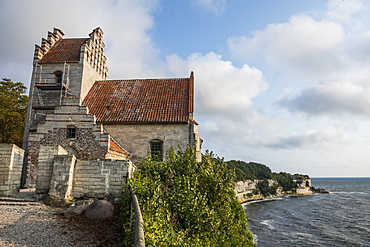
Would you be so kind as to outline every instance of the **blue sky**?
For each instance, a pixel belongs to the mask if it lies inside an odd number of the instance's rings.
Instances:
[[[191,71],[195,71],[195,118],[199,123],[199,130],[204,141],[203,150],[209,149],[227,160],[234,159],[264,163],[277,172],[303,173],[312,176],[370,176],[370,78],[370,2],[363,0],[282,0],[278,1],[226,0],[84,0],[77,1],[65,0],[62,5],[57,0],[0,0],[0,76],[29,85],[34,47],[55,27],[62,29],[66,37],[86,37],[95,28],[99,26],[103,29],[109,72],[109,79],[175,77],[188,77]]]

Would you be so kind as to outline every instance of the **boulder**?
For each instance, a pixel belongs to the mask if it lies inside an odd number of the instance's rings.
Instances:
[[[79,215],[90,205],[95,201],[93,199],[89,199],[87,200],[80,200],[75,203],[70,205],[68,209],[62,211],[60,214],[61,215],[69,217],[71,217]]]
[[[52,196],[48,195],[50,196],[46,196],[45,200],[44,198],[44,203],[47,205],[54,207],[67,207],[74,202],[71,199],[59,198]]]
[[[63,215],[69,217],[80,215],[86,208],[88,206],[77,205],[79,206],[74,206],[70,207],[67,209],[61,212],[60,215]]]
[[[113,216],[114,212],[114,208],[113,204],[105,200],[98,200],[93,203],[86,208],[85,213],[86,218],[93,220],[99,220],[108,218]]]

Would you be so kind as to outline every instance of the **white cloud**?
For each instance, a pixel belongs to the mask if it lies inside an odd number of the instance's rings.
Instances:
[[[346,113],[370,117],[370,111],[369,107],[370,103],[370,88],[361,86],[355,83],[348,81],[339,81],[341,82],[336,82],[317,85],[311,88],[304,90],[298,95],[294,97],[285,97],[276,102],[281,106],[284,107],[293,112],[304,112],[311,115],[338,115],[338,113]]]
[[[325,148],[339,144],[347,143],[350,139],[350,135],[347,131],[333,127],[329,127],[322,130],[309,130],[303,133],[298,134],[294,132],[288,135],[277,135],[272,137],[268,136],[255,136],[244,139],[244,143],[250,146],[257,146],[275,149],[316,149]]]
[[[224,61],[220,55],[212,52],[205,55],[196,53],[192,54],[185,60],[175,55],[168,56],[167,59],[168,66],[172,74],[183,74],[191,70],[195,71],[195,83],[196,91],[197,109],[200,114],[215,115],[228,118],[245,118],[248,112],[252,111],[253,107],[251,100],[269,87],[265,80],[261,71],[255,68],[245,65],[241,68],[237,68],[229,61]]]
[[[227,8],[227,0],[192,0],[192,1],[195,5],[200,7],[206,11],[209,12],[213,13],[217,15],[221,15]]]
[[[359,0],[351,0],[341,1],[335,0],[331,0],[327,2],[327,7],[328,9],[326,15],[329,19],[343,23],[348,23],[352,20],[352,16],[356,13],[362,10],[364,10],[365,6],[363,5],[363,1]]]
[[[303,112],[309,115],[327,115],[341,117],[343,113],[370,117],[370,110],[368,110],[370,91],[369,80],[370,74],[368,69],[370,65],[369,59],[370,51],[369,47],[370,35],[363,16],[357,14],[361,13],[366,8],[363,1],[357,0],[342,1],[332,0],[327,2],[327,11],[321,15],[322,19],[315,19],[307,14],[299,14],[291,17],[288,22],[268,25],[263,30],[257,31],[251,36],[232,37],[228,39],[229,48],[232,53],[242,59],[252,61],[259,59],[268,61],[273,68],[278,69],[280,74],[286,75],[286,80],[295,80],[290,85],[291,94],[285,95],[277,100],[278,105],[286,108],[293,113]],[[297,88],[304,82],[310,84],[298,93],[292,88]]]
[[[253,104],[252,100],[264,91],[268,89],[268,85],[261,71],[255,68],[252,68],[247,65],[237,68],[229,61],[222,60],[222,56],[212,52],[204,55],[197,53],[192,54],[184,60],[176,55],[171,55],[167,57],[167,62],[170,73],[178,76],[187,73],[192,70],[195,74],[195,100],[196,120],[202,123],[200,126],[200,130],[207,143],[211,143],[219,145],[225,142],[230,143],[235,142],[239,142],[240,137],[254,127],[262,128],[268,125],[269,121],[263,113],[257,110]]]
[[[154,22],[151,15],[158,5],[160,0],[142,1],[131,0],[125,1],[119,1],[109,0],[105,1],[97,0],[66,0],[61,4],[57,1],[49,1],[41,0],[27,1],[21,0],[19,1],[0,1],[0,22],[4,24],[0,26],[0,32],[2,36],[1,45],[7,49],[0,49],[0,74],[3,76],[16,74],[20,78],[10,78],[29,84],[34,48],[34,44],[41,44],[41,38],[46,38],[48,30],[52,31],[53,27],[59,28],[65,33],[65,37],[86,37],[95,28],[100,26],[105,34],[103,38],[106,45],[106,54],[108,58],[109,78],[122,78],[154,75],[153,71],[161,73],[163,69],[158,57],[160,53],[154,48],[147,31],[153,27]],[[19,71],[19,66],[25,68]]]
[[[230,50],[235,56],[243,59],[254,58],[261,56],[265,58],[275,67],[284,69],[292,73],[300,72],[306,74],[326,73],[332,70],[339,65],[339,57],[337,53],[338,49],[344,40],[345,34],[343,28],[337,23],[329,21],[318,21],[307,15],[295,15],[287,23],[271,24],[261,31],[256,31],[252,37],[243,36],[237,37],[232,37],[228,39],[228,45]]]

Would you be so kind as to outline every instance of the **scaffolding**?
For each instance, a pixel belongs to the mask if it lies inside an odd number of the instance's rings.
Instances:
[[[63,71],[58,70],[58,71],[50,73],[44,73],[43,70],[42,65],[36,64],[34,76],[33,101],[32,108],[42,110],[53,109],[58,106],[62,104],[63,97],[66,97],[71,94],[69,87],[70,80],[69,76],[70,70],[70,66],[64,62]]]

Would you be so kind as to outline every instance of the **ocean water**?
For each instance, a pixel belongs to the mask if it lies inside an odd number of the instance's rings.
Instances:
[[[280,246],[364,246],[370,246],[370,178],[311,178],[314,188],[323,188],[331,192],[328,194],[318,194],[302,196],[289,196],[281,199],[243,204],[245,210],[249,219],[249,228],[255,237],[255,241],[259,247]]]

